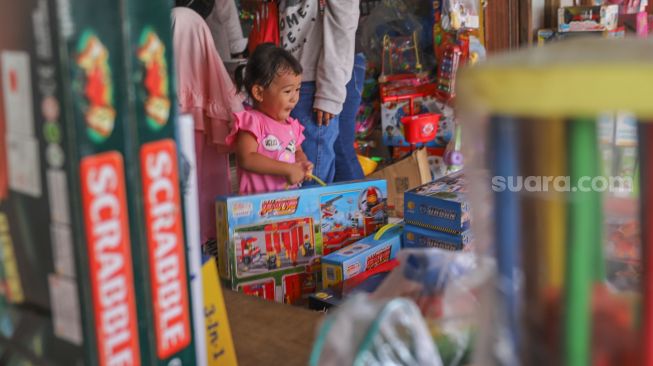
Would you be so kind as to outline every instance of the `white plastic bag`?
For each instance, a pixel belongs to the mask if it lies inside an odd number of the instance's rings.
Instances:
[[[421,365],[438,366],[442,365],[439,355],[418,309],[412,301],[402,298],[397,298],[387,301],[373,301],[365,294],[357,294],[348,300],[326,318],[319,330],[309,363],[312,366],[332,366],[349,365],[360,366],[393,365]]]

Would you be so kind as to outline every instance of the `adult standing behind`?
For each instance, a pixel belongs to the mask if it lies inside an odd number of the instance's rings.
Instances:
[[[236,5],[235,0],[217,0],[214,8],[206,20],[215,42],[216,48],[223,62],[230,63],[241,56],[246,49],[248,40],[243,34]]]
[[[356,119],[361,103],[366,67],[366,58],[362,52],[356,52],[354,60],[354,64],[351,78],[346,87],[347,93],[343,108],[339,116],[339,133],[334,146],[336,156],[334,181],[338,182],[362,179],[364,178],[364,173],[357,156],[357,153],[354,147]]]
[[[195,144],[199,194],[201,239],[203,243],[211,239],[215,239],[215,219],[214,200],[217,195],[230,193],[228,149],[225,139],[229,132],[232,113],[243,109],[241,101],[236,94],[236,90],[216,50],[211,34],[205,21],[196,11],[183,7],[177,7],[172,10],[173,41],[177,79],[177,93],[180,112],[192,114],[195,122]]]
[[[279,25],[281,46],[291,52],[300,62],[304,70],[299,102],[290,114],[304,125],[306,138],[302,147],[309,160],[315,164],[314,174],[326,182],[334,182],[336,155],[334,145],[339,133],[339,122],[338,115],[341,111],[347,95],[346,85],[351,78],[354,59],[355,37],[359,16],[359,0],[281,0],[280,4]]]

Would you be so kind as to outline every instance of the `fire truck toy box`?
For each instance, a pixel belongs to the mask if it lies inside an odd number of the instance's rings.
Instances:
[[[404,194],[404,219],[407,224],[454,234],[459,234],[463,232],[469,227],[471,214],[465,191],[466,187],[464,172],[460,171],[408,191]]]
[[[438,248],[448,250],[457,251],[461,250],[465,251],[469,249],[473,241],[472,231],[469,229],[459,234],[451,234],[439,231],[426,229],[410,225],[406,225],[404,232],[403,248]]]
[[[368,236],[351,245],[323,257],[322,260],[322,283],[324,288],[332,287],[336,286],[340,283],[360,274],[373,269],[396,258],[396,255],[401,248],[401,242],[403,230],[403,226],[399,225],[391,228],[386,233],[380,232],[377,234]]]
[[[226,279],[233,289],[249,290],[245,286],[256,285],[258,293],[267,293],[265,297],[286,300],[286,294],[282,293],[272,296],[269,290],[276,288],[284,290],[284,276],[319,272],[317,261],[321,256],[341,248],[375,232],[387,222],[387,185],[385,180],[369,180],[328,185],[324,187],[310,187],[294,190],[245,196],[225,196],[217,198],[216,206],[219,272],[222,278]]]
[[[382,141],[387,146],[399,146],[410,147],[411,145],[406,141],[405,130],[401,118],[409,116],[428,113],[433,113],[442,114],[444,110],[439,106],[435,96],[436,87],[435,84],[425,84],[414,86],[391,81],[383,84],[381,87],[381,109]],[[453,134],[453,123],[447,118],[442,118],[437,125],[437,131],[434,139],[426,143],[417,144],[417,146],[436,147],[445,147]]]

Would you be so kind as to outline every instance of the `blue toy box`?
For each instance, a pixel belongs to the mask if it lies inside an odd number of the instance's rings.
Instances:
[[[320,257],[357,241],[375,232],[387,223],[387,185],[385,180],[371,180],[328,185],[324,187],[315,187],[246,196],[219,196],[216,203],[218,260],[220,276],[226,280],[233,289],[280,302],[295,303],[316,289],[318,280]]]
[[[441,178],[406,192],[404,198],[404,219],[407,224],[454,234],[459,234],[463,232],[469,227],[471,214],[465,191],[465,179],[463,171],[452,174]]]
[[[346,280],[365,272],[394,259],[401,248],[401,238],[403,230],[403,226],[396,226],[381,235],[370,235],[347,247],[325,256],[322,259],[322,282],[324,288],[333,287]]]
[[[406,225],[404,232],[403,248],[437,248],[456,251],[461,250],[467,250],[470,246],[473,240],[473,236],[471,230],[467,230],[457,235],[426,229],[410,225]]]

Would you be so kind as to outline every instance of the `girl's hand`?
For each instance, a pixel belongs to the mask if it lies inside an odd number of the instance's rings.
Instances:
[[[304,180],[311,180],[312,178],[313,171],[314,165],[309,161],[302,161],[300,163],[304,169],[305,173],[305,177]]]
[[[305,174],[305,169],[302,163],[293,163],[288,165],[286,177],[288,184],[292,185],[296,185],[302,182],[305,178],[306,172]]]

